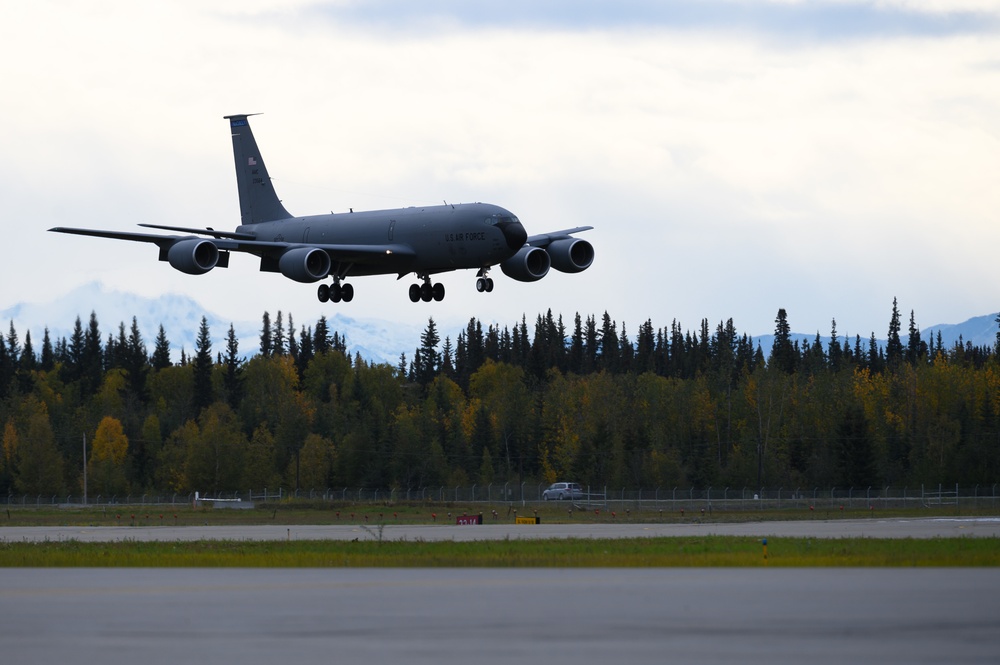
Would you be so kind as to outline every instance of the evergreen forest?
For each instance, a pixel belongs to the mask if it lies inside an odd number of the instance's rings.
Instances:
[[[1000,480],[1000,329],[993,347],[922,339],[912,314],[904,343],[899,310],[894,300],[885,345],[871,338],[840,339],[833,320],[828,342],[794,342],[785,310],[777,311],[773,346],[764,350],[729,321],[685,331],[676,320],[664,329],[647,320],[632,334],[607,316],[577,316],[569,323],[549,312],[502,327],[471,319],[456,339],[442,338],[432,317],[409,357],[403,353],[396,365],[373,363],[354,355],[322,316],[314,325],[296,327],[291,316],[262,314],[259,353],[245,358],[231,325],[223,349],[214,349],[204,317],[193,353],[174,358],[162,325],[150,346],[134,321],[105,334],[93,313],[86,325],[78,318],[69,339],[21,340],[13,323],[0,339],[0,495],[82,495],[85,439],[89,495],[247,491],[264,488],[311,489],[354,487],[407,489],[564,480],[614,488],[797,487],[896,487],[938,483],[988,486]]]

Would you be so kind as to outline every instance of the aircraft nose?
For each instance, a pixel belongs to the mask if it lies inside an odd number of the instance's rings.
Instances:
[[[518,221],[507,221],[499,224],[508,246],[512,250],[518,250],[523,247],[527,239],[527,234],[522,224]]]

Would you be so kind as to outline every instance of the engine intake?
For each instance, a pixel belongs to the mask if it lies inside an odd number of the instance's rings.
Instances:
[[[564,273],[577,273],[589,268],[593,262],[595,253],[592,245],[585,240],[574,238],[566,238],[551,242],[547,248],[552,267]]]
[[[329,255],[324,251],[317,248],[302,247],[288,250],[280,256],[278,264],[281,273],[287,278],[304,283],[309,283],[321,280],[329,275],[332,263]]]
[[[167,253],[167,259],[172,267],[187,274],[198,275],[206,273],[216,266],[219,260],[219,251],[216,245],[209,240],[197,239],[185,239],[172,244]]]
[[[513,279],[525,282],[531,282],[539,280],[545,276],[550,268],[551,262],[549,255],[546,251],[540,248],[527,246],[518,251],[514,256],[500,263],[500,267],[504,274]]]

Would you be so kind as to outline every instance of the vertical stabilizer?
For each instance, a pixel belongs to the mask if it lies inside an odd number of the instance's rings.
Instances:
[[[284,208],[277,196],[248,122],[248,115],[224,116],[230,122],[241,212],[241,226],[289,218],[292,217]]]

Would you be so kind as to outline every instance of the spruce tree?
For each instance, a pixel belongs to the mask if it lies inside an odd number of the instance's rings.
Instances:
[[[909,364],[914,365],[926,354],[924,350],[919,329],[916,324],[914,311],[911,310],[908,333],[909,334],[906,352],[906,359]]]
[[[790,331],[790,326],[787,319],[787,314],[785,308],[780,308],[775,321],[776,325],[770,360],[780,370],[789,374],[794,372],[797,358],[794,347],[791,342]]]
[[[273,327],[271,342],[272,354],[280,356],[285,354],[285,332],[283,324],[283,318],[281,310],[278,310]]]
[[[887,364],[890,369],[896,368],[903,359],[903,348],[900,336],[900,328],[901,326],[899,312],[896,298],[894,296],[893,303],[892,314],[889,326],[888,335],[885,353],[885,359]]]
[[[81,374],[84,352],[84,335],[81,320],[78,315],[75,320],[74,328],[67,345],[66,361],[63,365],[64,381],[69,382],[78,380]]]
[[[242,362],[239,356],[239,345],[232,322],[227,334],[226,356],[224,360],[225,370],[223,377],[223,383],[226,393],[227,401],[231,408],[237,409],[242,399]]]
[[[837,333],[836,321],[834,317],[831,322],[831,339],[828,352],[830,367],[834,372],[839,371],[841,364],[841,360],[843,356],[843,350],[840,344]]]
[[[440,338],[433,317],[430,317],[427,326],[421,335],[419,351],[420,364],[417,368],[417,381],[423,385],[429,384],[437,373],[441,363],[437,347],[440,342]]]
[[[326,353],[331,350],[331,344],[328,325],[325,315],[322,314],[316,325],[313,337],[313,347],[314,353],[318,355]]]
[[[600,369],[611,373],[615,373],[619,370],[620,350],[620,342],[618,336],[616,324],[611,318],[607,311],[605,311],[602,319],[602,323],[600,341]]]
[[[265,311],[262,317],[262,326],[260,336],[260,356],[267,358],[272,354],[272,331],[269,313]]]
[[[84,334],[83,353],[81,364],[81,390],[82,394],[88,394],[97,390],[101,384],[103,377],[103,357],[101,339],[96,313],[92,310],[88,327]]]
[[[303,376],[306,369],[314,356],[313,335],[311,328],[308,329],[303,326],[300,332],[299,341],[295,357],[300,378]]]
[[[55,365],[55,357],[48,327],[44,327],[44,331],[42,348],[40,362],[41,369],[47,372],[52,370]]]
[[[299,350],[299,346],[296,340],[296,334],[292,314],[288,313],[287,336],[287,342],[288,354],[293,360],[297,361]]]
[[[453,361],[453,352],[450,337],[446,337],[442,346],[440,372],[442,374],[450,379],[454,379],[455,375],[455,371]]]
[[[6,347],[8,355],[16,361],[20,354],[20,350],[19,339],[12,319],[9,325],[9,331],[6,340]]]
[[[212,404],[213,400],[211,375],[213,366],[210,333],[206,317],[202,316],[196,343],[196,355],[194,359],[194,374],[193,405],[198,413]]]
[[[584,355],[584,340],[581,316],[577,311],[574,320],[574,331],[571,337],[568,365],[568,370],[572,373],[579,375],[583,373]]]
[[[167,367],[171,366],[170,351],[170,345],[165,333],[164,327],[161,323],[158,329],[158,333],[154,343],[154,350],[151,359],[151,364],[155,370],[161,370]]]
[[[125,344],[122,363],[128,375],[129,388],[140,400],[145,401],[146,397],[145,391],[147,374],[149,368],[145,344],[138,326],[137,318],[133,317],[129,335]]]
[[[30,372],[36,369],[37,361],[33,349],[30,330],[25,331],[25,338],[19,361],[20,369],[24,372]]]

